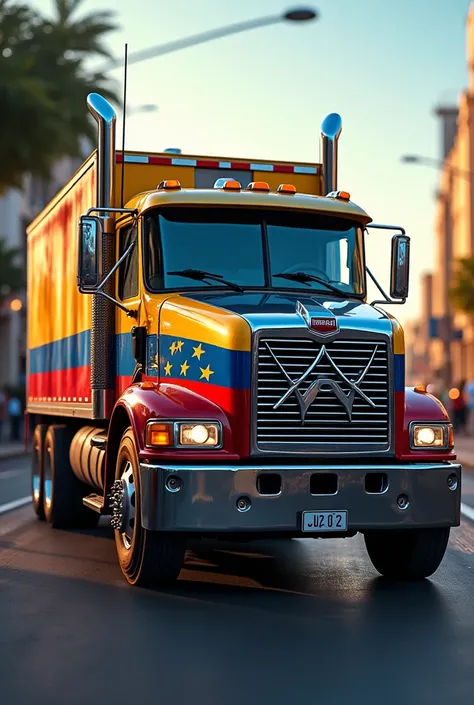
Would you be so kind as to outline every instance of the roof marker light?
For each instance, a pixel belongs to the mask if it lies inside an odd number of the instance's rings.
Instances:
[[[257,181],[255,182],[251,182],[247,187],[248,190],[259,191],[269,192],[270,190],[269,184],[265,182],[261,181]]]
[[[236,191],[241,189],[241,184],[234,179],[222,177],[222,178],[217,179],[214,185],[214,189],[234,190]]]
[[[279,193],[288,194],[294,195],[296,192],[296,187],[292,184],[280,184],[277,189],[278,194]]]
[[[180,180],[172,179],[169,180],[162,180],[158,186],[158,190],[177,190],[181,189],[181,185],[179,181]]]
[[[327,194],[327,197],[339,200],[346,201],[350,201],[350,193],[345,191],[334,191]]]

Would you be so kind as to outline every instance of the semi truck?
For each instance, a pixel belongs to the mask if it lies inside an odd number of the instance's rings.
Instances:
[[[343,121],[337,113],[328,114],[321,125],[322,163],[294,163],[161,153],[116,152],[114,109],[100,94],[89,94],[88,107],[98,125],[98,148],[30,225],[27,232],[28,348],[27,414],[32,453],[32,503],[37,516],[56,529],[94,528],[101,516],[110,517],[120,569],[132,585],[168,585],[178,578],[190,539],[349,538],[362,533],[369,558],[379,574],[398,580],[417,580],[433,575],[443,558],[451,529],[460,523],[461,466],[455,462],[453,429],[444,406],[423,387],[405,387],[404,332],[387,307],[405,302],[408,294],[410,240],[402,227],[378,224],[337,185],[338,143]],[[377,237],[391,236],[390,290],[380,284],[365,262],[366,234],[373,227]],[[366,285],[373,280],[382,298],[369,302]]]

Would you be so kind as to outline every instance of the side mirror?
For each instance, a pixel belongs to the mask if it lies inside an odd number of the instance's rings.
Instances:
[[[407,299],[409,288],[409,270],[410,248],[410,238],[405,235],[395,235],[392,239],[391,262],[391,271],[390,294],[393,299]]]
[[[93,293],[100,284],[102,276],[102,251],[103,229],[103,222],[101,218],[97,216],[82,216],[79,225],[78,262],[77,285],[81,293]]]

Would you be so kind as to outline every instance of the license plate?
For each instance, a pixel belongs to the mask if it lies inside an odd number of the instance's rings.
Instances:
[[[345,509],[340,511],[321,511],[317,512],[305,511],[302,515],[302,531],[307,532],[328,532],[347,531],[348,512]]]

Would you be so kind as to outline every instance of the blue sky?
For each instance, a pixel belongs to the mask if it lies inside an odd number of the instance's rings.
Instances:
[[[404,321],[415,316],[419,307],[419,275],[433,264],[434,195],[437,181],[437,170],[400,163],[400,154],[409,153],[438,157],[440,153],[440,129],[432,108],[440,102],[454,103],[467,83],[465,52],[465,22],[470,0],[323,0],[305,3],[319,9],[320,20],[302,25],[282,24],[237,35],[129,67],[129,106],[158,103],[160,112],[131,116],[127,129],[127,149],[158,151],[167,147],[180,147],[185,153],[286,160],[319,160],[319,125],[327,112],[338,111],[343,117],[343,131],[340,142],[339,185],[378,222],[402,224],[412,238],[411,296],[406,307],[395,307],[392,312]],[[293,5],[292,0],[167,0],[83,0],[82,11],[113,10],[122,29],[109,38],[113,54],[121,55],[126,41],[131,52],[233,22],[274,14]],[[369,238],[369,262],[385,285],[389,281],[388,236],[377,232]],[[34,1],[44,12],[53,6],[51,0]],[[111,72],[121,86],[121,70]]]

